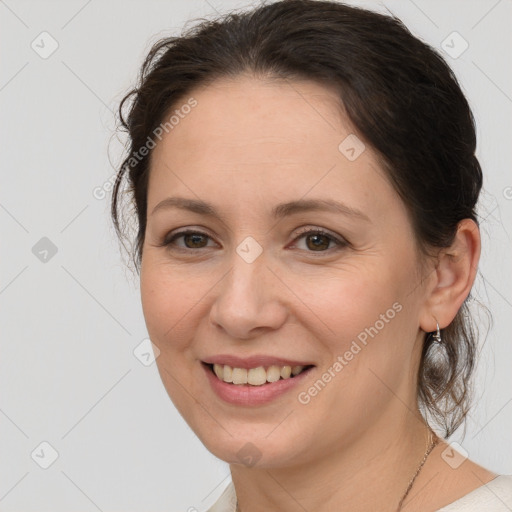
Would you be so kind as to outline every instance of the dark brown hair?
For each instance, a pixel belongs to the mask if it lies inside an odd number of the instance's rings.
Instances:
[[[399,19],[336,2],[308,0],[284,0],[262,5],[252,10],[225,14],[217,19],[203,19],[180,36],[161,39],[153,45],[142,66],[137,86],[124,97],[119,108],[120,123],[129,136],[130,152],[119,169],[112,196],[111,211],[117,234],[123,241],[119,197],[124,177],[128,179],[128,194],[137,219],[137,233],[132,258],[138,271],[140,265],[146,225],[147,189],[151,152],[141,158],[139,153],[172,110],[197,87],[207,85],[219,78],[236,78],[245,73],[266,79],[307,80],[337,88],[341,106],[364,142],[375,150],[390,181],[407,207],[421,253],[427,255],[436,249],[449,247],[453,242],[459,221],[468,217],[478,223],[475,207],[482,184],[482,171],[475,155],[476,137],[472,112],[452,70],[435,50],[412,35]],[[443,345],[435,345],[429,332],[425,337],[418,377],[418,403],[443,429],[447,438],[464,422],[471,400],[470,380],[475,362],[476,339],[468,312],[468,297],[452,322],[442,332]]]

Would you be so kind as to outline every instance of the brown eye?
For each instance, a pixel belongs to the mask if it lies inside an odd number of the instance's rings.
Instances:
[[[320,234],[311,234],[306,237],[307,241],[307,247],[313,250],[322,249],[327,249],[331,240],[328,236]]]
[[[188,248],[201,248],[205,246],[203,243],[207,237],[205,235],[197,233],[188,233],[183,235],[183,239],[185,244]]]
[[[196,249],[201,249],[207,247],[207,243],[210,238],[207,234],[201,232],[193,231],[185,231],[176,233],[169,238],[166,238],[161,245],[164,246],[174,247],[179,250]],[[180,245],[176,244],[176,240],[183,239],[184,245]]]
[[[305,241],[306,251],[320,253],[329,252],[329,246],[332,242],[335,247],[332,249],[338,249],[347,246],[347,242],[340,239],[329,233],[319,229],[313,230],[311,229],[302,233],[296,240],[304,239]]]

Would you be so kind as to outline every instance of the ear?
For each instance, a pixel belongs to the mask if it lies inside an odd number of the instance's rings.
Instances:
[[[478,225],[472,219],[464,219],[459,222],[457,232],[452,245],[448,248],[441,249],[437,264],[429,279],[430,283],[420,315],[420,328],[426,332],[436,331],[436,318],[441,329],[447,327],[452,321],[470,292],[476,276],[481,248],[480,234]]]

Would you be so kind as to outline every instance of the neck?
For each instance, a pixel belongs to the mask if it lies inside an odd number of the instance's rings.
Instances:
[[[283,512],[295,512],[300,509],[321,512],[332,510],[349,510],[353,512],[361,512],[373,509],[385,512],[396,512],[399,503],[425,454],[430,441],[430,430],[417,414],[409,413],[400,424],[390,421],[388,415],[335,450],[330,447],[324,452],[320,451],[315,456],[300,464],[283,467],[251,468],[231,463],[230,468],[241,512],[252,512],[258,510],[279,510]],[[398,409],[389,412],[397,418],[399,413]]]

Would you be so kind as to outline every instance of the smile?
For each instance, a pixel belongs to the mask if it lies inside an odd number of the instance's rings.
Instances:
[[[271,383],[292,378],[298,375],[307,369],[311,367],[311,365],[308,366],[272,365],[266,368],[262,366],[250,369],[233,367],[228,365],[216,364],[210,364],[209,367],[222,382],[238,385],[245,385],[260,386],[267,383]]]
[[[301,366],[281,365],[272,365],[268,367],[242,368],[217,363],[213,364],[202,362],[206,377],[212,391],[224,402],[238,406],[261,406],[270,403],[298,386],[315,369],[314,365]]]

